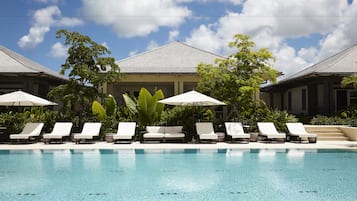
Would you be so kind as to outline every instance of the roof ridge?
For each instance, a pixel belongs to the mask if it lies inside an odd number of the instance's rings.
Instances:
[[[355,48],[357,48],[357,44],[355,45],[354,45],[346,49],[345,49],[338,53],[332,56],[327,58],[325,61],[331,59],[335,57],[337,57],[336,59],[335,61],[331,62],[332,63],[325,68],[323,69],[327,69],[334,64],[335,64],[339,62],[343,59],[348,56],[354,51],[351,51]],[[336,56],[340,56],[338,57]]]
[[[158,47],[140,53],[117,61],[115,62],[121,62],[134,58],[147,54],[163,49],[175,44],[180,44],[188,47],[193,49],[208,53],[218,57],[223,57],[223,56],[201,49],[197,48],[182,42],[178,41],[175,41],[168,43]]]
[[[178,41],[175,41],[178,43],[191,48],[201,51],[214,55],[220,57],[224,57],[220,55],[209,51],[198,48],[182,42]]]
[[[137,57],[153,52],[168,46],[174,43],[177,43],[177,41],[175,41],[161,46],[159,46],[150,50],[147,50],[134,55],[128,57],[117,61],[115,62],[120,62],[124,61]]]
[[[28,59],[22,55],[19,54],[5,47],[0,45],[0,50],[1,48],[4,52],[5,50],[6,55],[12,58],[23,65],[32,70],[40,71],[38,70],[40,69],[36,69],[30,66],[25,64],[22,60],[15,57],[12,55],[15,55],[22,58],[23,59],[28,60],[30,59]],[[8,54],[6,51],[10,52],[12,54]],[[31,60],[30,62],[32,62]]]
[[[335,64],[340,61],[345,57],[352,53],[351,52],[350,50],[354,48],[357,48],[357,44],[356,44],[352,46],[334,54],[330,56],[329,56],[322,60],[310,66],[308,66],[297,72],[290,74],[286,77],[288,78],[300,73],[307,70],[311,69],[315,66],[317,66],[323,63],[327,62],[332,59],[335,58],[336,58],[336,61],[332,62],[328,65],[319,67],[320,68],[315,69],[315,71],[317,70],[326,69],[326,68],[331,66],[331,65]],[[347,52],[349,53],[346,55],[343,54]],[[338,56],[340,57],[337,57]]]

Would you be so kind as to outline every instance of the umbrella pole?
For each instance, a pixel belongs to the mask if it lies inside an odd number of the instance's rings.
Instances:
[[[193,135],[192,142],[196,142],[196,138],[195,125],[195,118],[194,117],[195,107],[193,104],[192,113],[192,120],[193,128],[192,126],[193,131],[192,129]]]

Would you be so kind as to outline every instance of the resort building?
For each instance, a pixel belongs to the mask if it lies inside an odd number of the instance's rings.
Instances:
[[[131,95],[137,96],[142,87],[147,88],[150,92],[160,89],[164,92],[165,97],[176,95],[196,88],[199,77],[197,74],[197,67],[199,63],[213,64],[217,58],[224,58],[220,56],[188,45],[181,42],[173,42],[152,50],[118,61],[117,62],[121,71],[124,75],[123,79],[115,83],[109,83],[103,87],[103,92],[113,95],[119,102],[122,98],[122,94],[127,93]]]
[[[22,90],[43,98],[47,98],[47,93],[54,87],[67,82],[67,78],[63,76],[58,73],[53,71],[48,68],[41,65],[25,57],[2,46],[0,46],[0,94],[2,94],[18,90]]]
[[[301,71],[290,75],[284,76],[275,84],[267,84],[261,88],[262,93],[261,98],[272,108],[289,111],[289,113],[311,115],[322,114],[326,115],[338,111],[342,110],[353,104],[357,104],[357,91],[350,88],[343,88],[341,85],[342,78],[357,73],[357,45],[354,46],[324,60]]]

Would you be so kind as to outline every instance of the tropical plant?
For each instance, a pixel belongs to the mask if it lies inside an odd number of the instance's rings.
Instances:
[[[20,132],[23,128],[25,124],[28,120],[28,117],[22,113],[15,112],[11,111],[7,112],[0,113],[0,125],[6,125],[7,128],[10,133],[16,133]]]
[[[56,111],[49,110],[48,108],[40,107],[31,107],[31,108],[24,111],[23,114],[25,118],[26,118],[28,122],[40,122],[44,123],[44,127],[43,130],[47,132],[49,132],[53,127],[58,117],[58,112]]]
[[[108,97],[104,98],[103,103],[103,105],[101,104],[97,101],[93,101],[92,106],[92,112],[98,120],[102,122],[103,126],[102,125],[102,130],[101,137],[103,137],[105,132],[106,133],[110,133],[114,132],[115,128],[116,128],[119,120],[119,111],[117,103],[115,99],[112,95],[108,95]]]
[[[124,100],[132,116],[136,118],[138,121],[141,128],[148,125],[155,125],[159,123],[160,121],[162,111],[163,113],[164,108],[164,104],[160,103],[157,102],[165,97],[162,91],[163,90],[158,90],[152,95],[147,89],[143,88],[141,88],[138,99],[132,98],[127,95],[128,94],[123,94]]]
[[[236,53],[232,54],[224,59],[216,59],[216,65],[206,64],[200,64],[198,67],[198,73],[201,78],[198,84],[198,90],[205,92],[218,99],[223,100],[231,107],[230,112],[227,117],[229,119],[239,116],[239,113],[250,110],[257,104],[253,97],[259,92],[261,83],[268,80],[275,82],[276,81],[277,71],[272,68],[274,58],[271,52],[264,48],[255,50],[255,45],[248,36],[238,34],[234,36],[234,41],[229,43],[229,48],[236,48]]]

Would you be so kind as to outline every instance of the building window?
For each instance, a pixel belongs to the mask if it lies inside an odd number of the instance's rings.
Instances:
[[[288,110],[291,111],[292,109],[292,93],[290,90],[288,93]]]
[[[357,91],[350,91],[350,106],[353,106],[351,105],[356,106],[357,104]]]
[[[302,89],[301,92],[301,96],[302,110],[306,110],[307,108],[307,99],[306,101],[307,97],[307,93],[306,89]]]

